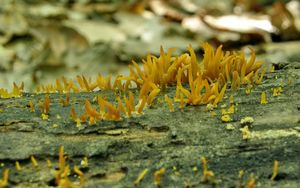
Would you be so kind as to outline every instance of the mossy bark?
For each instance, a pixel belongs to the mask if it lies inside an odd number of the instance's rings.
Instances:
[[[58,156],[59,146],[63,145],[65,149],[66,159],[71,168],[75,165],[79,166],[84,173],[85,181],[85,187],[132,187],[136,179],[145,168],[149,170],[138,186],[143,187],[155,187],[153,173],[163,167],[167,170],[161,178],[161,187],[211,187],[213,182],[202,182],[203,170],[200,158],[204,156],[208,161],[208,170],[214,171],[216,187],[234,187],[240,185],[238,175],[240,170],[244,170],[245,174],[242,178],[242,185],[246,184],[251,174],[253,173],[257,187],[300,187],[300,138],[300,70],[295,68],[300,64],[295,62],[289,69],[282,69],[266,74],[262,85],[253,87],[251,92],[248,96],[244,87],[234,93],[227,90],[225,97],[215,110],[216,116],[206,110],[206,106],[187,106],[183,109],[179,109],[180,104],[175,104],[175,112],[169,112],[168,106],[165,102],[163,97],[165,93],[170,97],[175,96],[175,87],[170,87],[162,91],[151,107],[144,110],[144,114],[126,118],[119,122],[101,121],[94,125],[82,124],[79,128],[70,117],[71,106],[75,106],[76,113],[81,114],[84,110],[84,102],[87,98],[91,101],[98,95],[106,96],[112,102],[116,93],[112,91],[105,91],[89,93],[75,93],[70,95],[71,105],[64,107],[60,104],[60,99],[65,98],[65,94],[49,94],[50,100],[50,111],[48,120],[42,120],[39,102],[44,100],[46,94],[25,93],[21,98],[7,99],[0,99],[0,173],[6,168],[10,169],[8,185],[12,187],[45,187],[55,185],[54,173],[58,166]],[[230,105],[229,99],[232,94],[235,106],[235,113],[230,115],[232,119],[229,126],[221,121],[221,106],[227,109]],[[249,116],[255,119],[250,128],[250,139],[243,139],[241,131],[240,119]],[[269,180],[273,172],[273,160],[279,160],[278,174],[274,181]],[[260,105],[260,95],[264,90],[267,94],[268,104]],[[272,88],[283,88],[281,95],[276,97],[272,95]],[[76,183],[80,182],[72,170],[69,178]],[[31,155],[37,159],[38,167],[33,167],[30,160]],[[22,170],[16,170],[15,165],[16,160],[20,162]],[[29,100],[35,105],[35,113],[28,106]],[[47,159],[52,161],[53,167],[47,168]],[[83,159],[86,155],[88,159],[88,166],[84,164]],[[96,102],[92,104],[97,107]]]

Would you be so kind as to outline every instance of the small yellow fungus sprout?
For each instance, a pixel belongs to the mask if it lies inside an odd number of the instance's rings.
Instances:
[[[243,186],[243,178],[245,173],[244,170],[240,170],[239,172],[238,179],[238,185],[235,187],[239,188],[242,188]]]
[[[231,117],[229,116],[231,115],[225,114],[227,115],[222,115],[221,119],[223,123],[224,122],[226,123],[232,121]]]
[[[88,167],[88,159],[89,158],[85,157],[81,160],[81,165],[84,167]]]
[[[233,114],[235,111],[235,105],[232,104],[228,109],[229,110],[223,109],[221,109],[222,116],[223,115]]]
[[[38,167],[38,163],[34,156],[31,156],[31,162],[33,167],[37,168]]]
[[[73,106],[71,109],[70,115],[71,119],[75,122],[77,127],[80,127],[81,125],[81,119],[79,118],[78,117],[74,108]]]
[[[131,91],[130,90],[128,95],[129,95],[128,99],[125,95],[124,98],[126,108],[126,112],[128,117],[131,117],[132,113],[135,112],[135,106],[134,97]]]
[[[156,96],[159,94],[160,90],[161,89],[155,89],[151,91],[147,99],[147,103],[148,105],[152,105],[153,102]]]
[[[28,104],[28,108],[29,107],[31,112],[35,112],[35,110],[34,105],[32,100],[30,100]]]
[[[70,173],[70,170],[69,165],[66,165],[66,161],[64,151],[64,147],[62,146],[60,146],[59,151],[59,157],[58,162],[59,160],[59,165],[58,163],[59,168],[55,173],[55,183],[60,187],[75,187],[75,186],[70,180],[68,177]]]
[[[112,89],[111,80],[111,75],[108,77],[102,76],[104,75],[99,74],[96,79],[96,86],[100,89]],[[117,84],[116,85],[114,84],[116,88]],[[92,87],[95,88],[95,86]]]
[[[92,107],[91,103],[87,100],[85,102],[85,109],[86,113],[89,117],[89,121],[90,125],[94,125],[96,123],[96,119],[101,119],[101,114],[98,112],[97,112],[96,108]]]
[[[270,71],[270,73],[274,73],[275,71],[275,67],[276,66],[272,65]]]
[[[206,105],[206,110],[210,112],[214,110],[215,106],[209,103],[209,104]]]
[[[263,104],[267,104],[268,103],[267,98],[266,92],[262,92],[261,94],[261,98],[260,103]]]
[[[282,87],[278,87],[276,88],[272,88],[273,96],[275,97],[280,96],[283,90],[282,91]]]
[[[154,184],[158,187],[162,186],[161,185],[161,177],[165,174],[166,170],[165,168],[162,168],[154,172]]]
[[[0,187],[2,188],[6,187],[8,183],[9,173],[9,169],[5,169],[3,172],[3,176],[1,180],[0,178]]]
[[[16,160],[15,165],[17,171],[18,171],[22,170],[21,166],[18,160],[17,162]],[[1,186],[0,185],[0,187],[1,187]]]
[[[249,126],[253,124],[254,120],[252,117],[247,117],[249,116],[245,117],[242,119],[241,118],[240,124],[243,126],[247,126],[245,125]]]
[[[47,167],[50,168],[52,167],[52,163],[50,159],[48,159],[46,161],[47,163]]]
[[[210,113],[211,117],[213,117],[217,116],[217,113],[213,111]]]
[[[49,113],[50,106],[50,102],[49,95],[46,95],[44,101],[45,102],[42,102],[41,106],[41,110],[43,114],[48,115]]]
[[[147,101],[147,97],[145,96],[144,96],[143,97],[140,101],[138,105],[138,113],[141,114],[144,108]]]
[[[195,165],[192,169],[192,171],[197,172],[198,171],[198,167],[196,166]]]
[[[66,99],[64,100],[61,96],[60,102],[63,107],[69,106],[70,104],[70,95],[68,92],[66,95]]]
[[[173,166],[172,170],[174,174],[174,175],[179,176],[181,176],[181,173],[177,170],[176,166]]]
[[[276,160],[274,160],[273,171],[272,177],[270,178],[273,182],[274,181],[278,174],[278,161]]]
[[[203,170],[203,174],[202,181],[204,182],[208,182],[209,179],[211,183],[214,184],[215,184],[215,176],[213,172],[214,171],[208,170],[208,168],[207,161],[205,157],[201,157],[201,159]]]
[[[63,93],[63,87],[60,80],[58,79],[56,79],[56,81],[55,90],[59,92],[59,93]]]
[[[48,120],[49,119],[49,115],[43,113],[42,112],[41,117],[43,120]]]
[[[72,188],[76,186],[70,181],[69,177],[70,171],[69,165],[68,165],[64,167],[64,169],[57,171],[55,175],[56,177],[56,184],[60,187],[67,188],[71,187]]]
[[[77,115],[74,107],[72,107],[71,110],[70,115],[71,119],[75,121],[77,119]]]
[[[184,99],[182,92],[180,95],[180,109],[183,110],[184,106],[185,108],[186,103]]]
[[[74,168],[74,172],[79,176],[80,182],[80,187],[84,187],[85,181],[84,174],[79,168],[79,167],[75,165]]]
[[[24,82],[22,82],[20,86],[17,86],[15,82],[13,82],[13,89],[12,94],[11,92],[12,97],[21,97],[22,95],[22,94],[24,87]]]
[[[260,75],[260,78],[258,78],[258,73],[256,75],[255,77],[256,77],[255,83],[258,85],[262,83],[262,79],[263,79],[263,77],[266,71],[266,68],[262,70],[261,75]],[[258,71],[257,72],[258,72]]]
[[[252,91],[253,86],[249,84],[246,88],[246,90],[245,91],[247,95],[250,95]]]
[[[76,75],[78,76],[76,77],[78,84],[79,82],[80,87],[83,91],[87,91],[88,92],[92,91],[92,89],[90,85],[90,84],[85,77],[86,76],[81,75],[83,76]]]
[[[249,179],[248,180],[247,184],[246,182],[245,188],[255,188],[255,179],[253,174],[251,174]]]
[[[226,125],[226,129],[229,130],[234,130],[235,128],[235,126],[234,125],[229,123],[229,124]]]
[[[64,150],[64,146],[60,146],[59,151],[59,169],[63,169],[65,166],[65,161]]]
[[[60,126],[57,124],[53,124],[52,127],[54,128],[58,128]]]
[[[116,121],[120,121],[121,119],[121,112],[124,111],[124,110],[121,99],[119,97],[117,98],[118,102],[118,105],[114,105],[112,104],[108,101],[104,99],[99,95],[97,98],[98,104],[100,109],[100,113],[98,113],[102,119],[107,120]],[[128,101],[127,97],[125,101],[127,108],[129,105],[130,111],[131,114],[131,110],[135,110],[134,107],[134,100],[132,103],[130,100],[133,100],[133,95],[130,95],[130,99]],[[105,110],[106,108],[106,112]]]
[[[168,96],[169,95],[165,95],[165,100],[168,105],[169,109],[170,112],[174,112],[174,105],[172,101]]]
[[[144,169],[138,176],[134,182],[134,185],[137,186],[139,185],[147,174],[149,170],[148,169]]]
[[[246,127],[240,128],[241,133],[242,131],[242,136],[243,140],[249,140],[251,137],[251,133],[248,127],[249,126],[244,126]]]

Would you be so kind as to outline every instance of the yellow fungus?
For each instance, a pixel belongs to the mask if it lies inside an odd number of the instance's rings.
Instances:
[[[244,170],[240,170],[238,176],[238,185],[235,187],[240,188],[244,187],[243,186],[243,178],[245,173]]]
[[[154,183],[157,187],[161,186],[161,178],[165,173],[166,169],[164,168],[162,168],[154,172]]]
[[[249,140],[251,137],[251,133],[248,127],[249,126],[244,126],[246,127],[240,128],[240,132],[241,130],[243,140]]]
[[[69,106],[70,104],[70,95],[68,92],[66,95],[66,99],[61,98],[63,97],[60,98],[60,102],[63,107]]]
[[[60,146],[59,151],[59,169],[63,169],[65,167],[65,163],[64,150],[64,146]]]
[[[84,175],[84,173],[80,170],[78,166],[75,165],[74,168],[74,172],[79,176],[80,182],[80,187],[84,187],[85,180]]]
[[[204,182],[208,182],[209,179],[211,183],[214,184],[215,184],[215,176],[213,172],[214,171],[208,170],[208,168],[207,161],[205,157],[201,157],[201,159],[203,170],[203,174],[202,181]]]
[[[213,111],[210,113],[211,117],[213,117],[217,116],[217,113]]]
[[[31,156],[31,160],[32,166],[36,168],[37,166],[38,168],[38,163],[34,156]]]
[[[247,182],[245,186],[245,188],[254,188],[255,186],[255,179],[253,174],[251,174],[250,177]]]
[[[227,115],[223,115],[221,118],[222,122],[228,122],[232,121],[232,120],[230,116],[231,115],[226,114]]]
[[[89,158],[85,157],[81,160],[81,165],[85,167],[88,167],[88,159]]]
[[[262,92],[261,94],[261,98],[260,103],[263,104],[267,104],[268,103],[267,98],[266,92]]]
[[[32,100],[30,100],[28,104],[29,107],[31,112],[35,112],[35,110],[34,105]]]
[[[234,125],[229,123],[230,124],[226,124],[226,130],[234,130],[235,128],[235,126]]]
[[[17,162],[16,160],[15,164],[17,172],[18,171],[22,170],[21,166],[18,160]]]
[[[167,96],[169,95],[165,95],[165,101],[167,102],[169,109],[170,112],[174,112],[174,103],[173,105],[172,100]]]
[[[209,103],[209,104],[206,105],[206,110],[212,112],[210,111],[214,111],[212,110],[216,107],[215,106]]]
[[[58,128],[60,126],[57,124],[53,124],[52,127],[54,128]]]
[[[148,169],[144,169],[138,176],[134,182],[134,185],[137,186],[139,185],[147,174],[149,170]]]
[[[283,91],[282,88],[283,87],[276,87],[278,88],[273,88],[271,89],[273,93],[274,98],[275,97],[280,96],[282,91]]]
[[[48,120],[49,118],[50,117],[46,114],[43,113],[42,112],[41,117],[43,120]]]
[[[179,176],[181,176],[180,172],[177,170],[176,166],[173,166],[172,170],[174,174],[174,175]]]
[[[147,96],[143,96],[142,100],[140,101],[138,109],[138,113],[141,114],[145,105],[147,100],[146,97]]]
[[[150,105],[151,105],[153,101],[160,91],[160,89],[153,89],[155,90],[151,91],[147,99],[147,104]]]
[[[273,171],[273,173],[270,179],[273,181],[274,181],[278,174],[278,161],[276,160],[274,160]]]
[[[192,169],[192,171],[197,172],[198,171],[198,167],[196,166],[195,165]]]
[[[249,127],[252,123],[253,125],[254,119],[251,117],[247,117],[249,116],[242,118],[240,122],[241,125],[243,126],[248,125]]]
[[[2,188],[6,187],[8,183],[9,173],[9,169],[5,169],[3,172],[3,176],[1,180],[0,178],[0,187]]]
[[[50,168],[52,167],[52,163],[51,160],[47,159],[46,161],[47,163],[47,167]]]
[[[253,86],[252,85],[248,85],[245,90],[246,94],[249,95],[251,94]]]
[[[50,106],[50,102],[49,95],[46,95],[43,103],[42,104],[42,108],[41,106],[42,110],[42,113],[46,115],[50,114],[49,113]]]

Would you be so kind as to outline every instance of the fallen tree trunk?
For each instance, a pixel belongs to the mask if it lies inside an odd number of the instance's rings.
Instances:
[[[70,117],[70,111],[73,106],[78,113],[84,112],[84,101],[88,98],[91,102],[98,95],[106,96],[111,101],[114,95],[114,91],[106,91],[87,93],[76,93],[70,94],[70,105],[61,106],[61,98],[65,98],[65,94],[49,94],[50,102],[49,117],[43,117],[39,105],[45,98],[45,94],[24,93],[21,98],[0,99],[0,170],[3,174],[6,168],[10,170],[7,185],[13,187],[44,187],[56,185],[57,172],[59,167],[59,147],[64,146],[66,162],[70,168],[70,172],[65,174],[70,182],[76,182],[72,185],[88,187],[131,187],[135,185],[142,187],[208,187],[212,186],[223,187],[241,187],[246,185],[250,187],[254,180],[257,187],[300,187],[300,181],[300,139],[300,70],[295,68],[300,64],[295,62],[289,69],[281,69],[273,73],[266,74],[263,84],[253,88],[248,96],[245,91],[250,92],[249,88],[241,88],[236,93],[227,92],[225,97],[219,106],[211,112],[204,106],[190,106],[180,109],[180,104],[175,104],[175,112],[170,112],[168,107],[163,98],[164,94],[171,96],[175,95],[174,87],[170,87],[162,91],[152,106],[144,110],[143,114],[133,116],[129,118],[123,117],[122,121],[98,121],[95,126],[83,122],[79,127]],[[222,117],[233,103],[234,105],[234,114],[227,113],[231,117],[222,121]],[[260,104],[262,92],[266,92],[268,103],[264,105]],[[206,158],[208,163],[208,169],[201,163],[201,156]],[[274,160],[278,161],[278,175],[273,167]],[[78,166],[83,175],[73,170],[73,166]],[[247,122],[241,125],[240,120],[249,117]],[[35,107],[28,105],[30,100]],[[272,93],[281,86],[278,92]],[[65,185],[70,187],[71,183]]]

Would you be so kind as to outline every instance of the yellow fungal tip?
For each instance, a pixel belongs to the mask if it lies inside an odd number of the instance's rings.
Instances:
[[[38,163],[34,156],[31,156],[31,160],[32,166],[36,168],[37,166],[38,168]]]
[[[17,162],[16,160],[15,164],[17,172],[18,171],[22,170],[21,166],[18,160]]]
[[[165,173],[166,169],[164,168],[162,168],[154,172],[154,183],[156,186],[160,186],[161,184],[161,178]]]
[[[263,104],[263,105],[268,103],[267,98],[266,92],[262,92],[261,94],[261,98],[260,103]]]
[[[43,120],[48,120],[49,118],[50,117],[46,114],[43,113],[42,112],[41,117]]]
[[[138,176],[136,180],[134,181],[134,185],[137,186],[139,185],[147,174],[149,170],[148,169],[144,169]]]
[[[274,160],[273,171],[272,177],[270,178],[273,182],[274,181],[278,174],[278,161],[276,160]]]
[[[228,122],[232,121],[232,120],[230,116],[231,115],[226,114],[227,115],[223,115],[221,118],[222,122]]]

